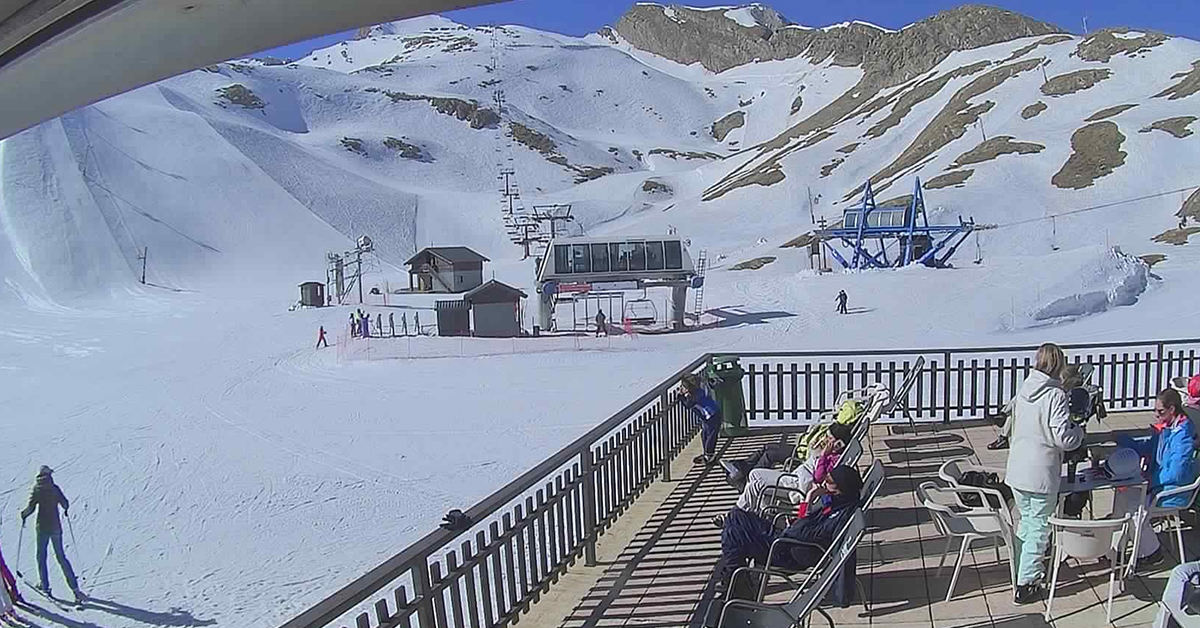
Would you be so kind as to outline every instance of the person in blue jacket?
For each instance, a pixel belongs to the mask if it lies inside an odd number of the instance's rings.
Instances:
[[[722,419],[719,406],[713,398],[705,389],[696,375],[688,375],[682,378],[682,384],[685,392],[683,403],[701,424],[701,433],[703,449],[703,453],[694,458],[694,464],[712,465],[716,458],[716,447]]]
[[[799,547],[775,556],[771,567],[791,571],[806,569],[816,565],[861,502],[862,478],[857,470],[850,466],[838,465],[827,474],[823,486],[825,490],[820,500],[809,507],[805,515],[783,530],[776,529],[771,519],[734,507],[726,517],[721,538],[722,553],[720,565],[716,574],[716,585],[719,591],[727,589],[733,573],[751,558],[761,565],[765,563],[772,543],[781,536],[821,547]],[[856,557],[851,554],[844,569],[830,594],[830,601],[837,606],[846,607],[852,601],[856,572]]]
[[[1181,396],[1175,389],[1167,389],[1158,394],[1154,410],[1156,421],[1151,438],[1135,440],[1128,437],[1122,438],[1119,444],[1136,450],[1145,460],[1149,485],[1149,504],[1158,507],[1178,507],[1187,505],[1194,498],[1191,493],[1183,493],[1157,499],[1161,493],[1191,484],[1197,478],[1197,470],[1193,460],[1195,437],[1192,424],[1184,412]],[[1139,567],[1153,567],[1162,563],[1164,559],[1158,539],[1147,516],[1140,522],[1141,532],[1137,551]],[[1137,492],[1126,490],[1119,493],[1113,509],[1117,512],[1136,513],[1138,504],[1130,498]]]

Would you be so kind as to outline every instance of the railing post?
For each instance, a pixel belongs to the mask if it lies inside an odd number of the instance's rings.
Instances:
[[[432,603],[431,584],[428,567],[428,557],[423,557],[413,568],[412,578],[414,594],[414,602],[417,606],[417,616],[419,623],[422,627],[435,625],[434,620]]]
[[[951,382],[951,365],[952,355],[948,350],[944,355],[943,401],[944,403],[944,413],[943,424],[949,424],[951,419],[951,394],[950,390]]]
[[[1158,342],[1157,347],[1156,384],[1153,391],[1162,391],[1170,386],[1170,381],[1164,381],[1164,369],[1165,347],[1163,342]]]
[[[585,565],[591,567],[597,564],[596,554],[597,526],[595,476],[593,471],[592,452],[590,445],[581,451],[581,469],[583,476],[582,488],[583,492],[583,521],[585,537],[584,555],[585,559]]]
[[[660,399],[659,432],[661,441],[662,465],[662,480],[668,482],[672,481],[671,470],[671,459],[670,454],[673,442],[671,436],[671,416],[674,409],[670,404],[670,386],[662,392]]]

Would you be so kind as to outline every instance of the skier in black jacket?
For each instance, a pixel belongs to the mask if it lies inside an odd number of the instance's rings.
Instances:
[[[37,543],[37,558],[40,582],[37,588],[49,597],[50,591],[47,569],[47,545],[52,544],[62,572],[78,603],[82,602],[84,596],[79,589],[75,574],[63,548],[62,529],[58,511],[61,504],[64,513],[69,516],[69,502],[59,487],[54,483],[51,469],[47,466],[42,466],[37,475],[27,506],[21,513],[22,524],[36,509],[38,513],[36,529]]]

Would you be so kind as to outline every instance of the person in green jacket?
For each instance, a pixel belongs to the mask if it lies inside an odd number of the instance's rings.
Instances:
[[[39,471],[29,498],[28,504],[21,514],[23,526],[26,519],[37,509],[36,537],[37,541],[37,558],[40,582],[39,589],[49,597],[50,591],[47,569],[47,545],[52,544],[58,562],[66,580],[75,596],[77,602],[81,602],[84,596],[79,589],[75,573],[64,551],[62,535],[62,528],[59,516],[59,505],[69,517],[69,502],[61,490],[55,483],[52,476],[53,471],[47,466],[42,466]]]

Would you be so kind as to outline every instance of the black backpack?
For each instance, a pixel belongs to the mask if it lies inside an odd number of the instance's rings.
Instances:
[[[996,490],[1007,500],[1011,500],[1011,489],[1000,481],[998,474],[989,472],[975,471],[965,471],[960,479],[960,485],[992,489]],[[982,501],[979,494],[960,494],[959,499],[964,506],[974,508],[982,507]],[[988,501],[990,506],[994,508],[1001,508],[1002,506],[995,496],[988,495]]]

